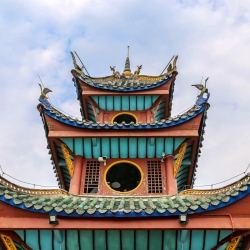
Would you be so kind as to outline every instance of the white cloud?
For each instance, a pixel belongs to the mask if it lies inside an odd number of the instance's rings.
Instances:
[[[189,85],[200,82],[201,76],[210,77],[208,84],[211,95],[204,145],[199,163],[197,185],[212,183],[223,180],[244,171],[249,161],[248,145],[250,117],[249,111],[250,75],[249,71],[250,61],[248,54],[250,37],[250,7],[244,2],[225,1],[220,3],[209,1],[185,1],[185,4],[177,1],[104,1],[68,1],[64,1],[18,2],[10,1],[0,3],[0,28],[2,36],[0,42],[1,49],[0,58],[0,120],[0,164],[7,173],[26,181],[52,185],[56,184],[46,147],[46,142],[41,119],[36,108],[39,92],[37,74],[40,74],[45,85],[54,91],[49,95],[54,105],[73,115],[79,115],[79,106],[70,73],[72,66],[69,50],[76,50],[81,57],[90,73],[95,76],[109,75],[109,65],[116,65],[116,69],[121,71],[124,67],[127,40],[131,42],[131,65],[133,71],[139,63],[143,65],[142,74],[159,74],[174,54],[179,54],[178,68],[179,72],[175,85],[173,114],[177,114],[193,104],[197,90]]]

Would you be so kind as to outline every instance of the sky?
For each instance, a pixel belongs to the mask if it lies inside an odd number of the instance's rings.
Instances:
[[[196,186],[220,182],[244,172],[250,162],[250,150],[249,145],[250,129],[250,4],[246,1],[213,1],[139,0],[135,1],[97,0],[54,0],[32,1],[23,0],[15,1],[10,0],[0,2],[0,118],[0,165],[5,173],[23,181],[43,185],[57,186],[50,160],[42,121],[37,109],[38,99],[40,94],[38,73],[44,85],[54,91],[49,95],[53,105],[72,115],[80,117],[79,107],[70,71],[73,67],[70,51],[77,51],[89,72],[94,77],[110,75],[110,66],[115,66],[118,71],[123,71],[127,51],[126,47],[129,39],[131,70],[135,70],[137,65],[142,65],[141,74],[152,75],[159,75],[173,55],[180,55],[177,62],[178,74],[175,85],[172,115],[177,115],[194,104],[198,90],[190,85],[200,83],[202,77],[209,77],[208,88],[211,95],[209,100],[210,106],[201,156],[198,163]],[[32,187],[5,176],[16,184]],[[237,181],[242,175],[228,182]],[[227,184],[227,182],[213,187]]]

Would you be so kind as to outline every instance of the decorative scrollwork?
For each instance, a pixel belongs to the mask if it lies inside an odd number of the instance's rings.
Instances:
[[[11,237],[1,234],[0,235],[0,236],[7,250],[17,250],[17,249],[11,238]]]
[[[242,236],[236,236],[238,237],[234,237],[229,244],[226,249],[227,250],[235,250],[237,247],[240,241],[241,237]]]
[[[174,167],[174,178],[177,178],[178,172],[180,167],[182,163],[183,158],[186,150],[187,144],[187,142],[186,142],[182,143],[182,144],[179,151],[177,160],[176,161]]]
[[[63,143],[61,143],[61,146],[65,160],[69,173],[72,179],[74,172],[74,168],[72,160],[71,160],[69,152],[65,144]]]

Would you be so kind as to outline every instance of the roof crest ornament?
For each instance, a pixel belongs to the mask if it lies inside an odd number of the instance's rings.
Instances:
[[[70,51],[72,58],[74,67],[76,72],[84,77],[87,77],[85,78],[89,77],[89,73],[88,76],[83,72],[83,69],[85,69],[87,73],[88,73],[88,72],[82,62],[80,63],[82,63],[82,67],[78,66],[78,64],[76,62],[75,56],[73,52]],[[78,56],[76,52],[75,52],[77,56]],[[81,61],[79,57],[78,57],[80,61]]]
[[[47,94],[50,92],[51,92],[53,91],[48,88],[42,88],[42,85],[39,83],[38,83],[40,87],[41,91],[41,94],[39,98],[40,103],[46,107],[47,108],[51,109],[52,107],[51,103],[48,100]]]
[[[128,44],[127,49],[128,47],[127,57],[125,63],[125,67],[123,72],[123,76],[128,77],[132,76],[133,74],[131,72],[130,65],[129,52],[130,46],[128,41]]]
[[[210,96],[210,92],[209,94],[208,89],[206,86],[207,80],[208,82],[209,77],[205,80],[205,84],[204,86],[201,84],[196,84],[191,86],[194,86],[199,90],[201,91],[199,95],[197,97],[196,104],[194,105],[199,106],[207,102]],[[206,93],[208,95],[204,97],[203,95]]]

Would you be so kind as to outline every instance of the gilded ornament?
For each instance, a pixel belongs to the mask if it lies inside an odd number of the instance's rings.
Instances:
[[[11,237],[1,234],[0,235],[0,236],[7,250],[17,250],[17,249],[11,238]]]
[[[65,160],[69,173],[72,179],[74,172],[74,168],[72,160],[71,160],[69,152],[65,144],[63,143],[61,143],[61,146]]]
[[[174,178],[177,178],[178,172],[180,167],[182,163],[183,158],[186,150],[187,144],[187,142],[186,142],[182,144],[179,151],[177,160],[176,161],[174,167]]]
[[[234,237],[229,244],[226,249],[227,250],[235,250],[237,247],[240,241],[241,237],[242,236],[236,236],[238,237]]]

